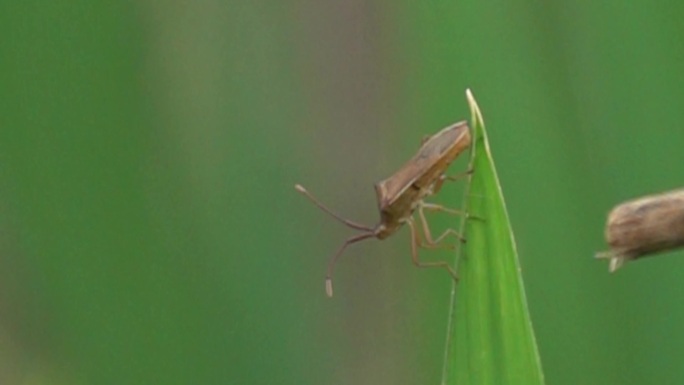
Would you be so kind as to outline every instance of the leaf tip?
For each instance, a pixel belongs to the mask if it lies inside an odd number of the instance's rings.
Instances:
[[[466,97],[471,110],[471,113],[473,126],[475,126],[479,123],[480,125],[484,126],[484,121],[479,107],[473,95],[472,91],[468,88],[466,91]]]

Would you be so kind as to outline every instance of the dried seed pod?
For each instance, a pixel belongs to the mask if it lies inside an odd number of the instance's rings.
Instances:
[[[684,246],[684,188],[666,193],[648,196],[625,202],[617,206],[609,213],[605,233],[606,239],[612,250],[596,254],[596,258],[610,259],[610,273],[622,266],[624,262],[635,259]]]

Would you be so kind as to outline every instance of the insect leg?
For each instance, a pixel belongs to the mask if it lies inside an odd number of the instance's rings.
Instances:
[[[440,205],[422,202],[420,207],[433,211],[439,211],[447,213],[454,215],[464,215],[468,219],[473,219],[485,222],[485,219],[479,216],[473,215],[469,213],[465,212],[461,210],[451,209]]]
[[[451,176],[443,175],[442,178],[443,179],[451,181],[456,181],[461,179],[474,173],[474,169],[470,168],[464,172]]]
[[[452,209],[439,205],[430,203],[426,203],[424,202],[420,204],[420,209],[427,209],[433,211],[439,211],[455,215],[467,215],[467,213],[461,210]]]
[[[364,233],[348,238],[338,250],[331,259],[329,263],[326,278],[326,293],[328,297],[332,297],[333,293],[332,280],[333,271],[336,263],[338,259],[346,248],[350,245],[357,242],[376,236],[375,232],[371,232],[367,233]]]
[[[412,261],[414,265],[420,268],[438,267],[446,269],[455,281],[458,281],[458,277],[456,273],[448,263],[444,261],[434,262],[421,262],[418,257],[418,247],[421,246],[421,242],[419,233],[413,220],[413,218],[409,218],[404,221],[408,224],[411,231],[411,243]]]
[[[439,192],[445,180],[454,181],[460,180],[461,179],[472,174],[474,169],[470,169],[462,173],[457,174],[453,176],[450,176],[443,174],[435,181],[433,189],[433,193],[435,194]]]
[[[433,240],[424,212],[424,208],[429,208],[430,204],[428,204],[423,202],[419,204],[418,211],[421,222],[426,240],[427,245],[423,246],[432,248],[439,247],[440,242],[448,235],[452,235],[459,239],[464,244],[466,240],[459,233],[452,229],[448,229],[438,236],[436,240]],[[447,246],[451,248],[455,248],[452,244]]]

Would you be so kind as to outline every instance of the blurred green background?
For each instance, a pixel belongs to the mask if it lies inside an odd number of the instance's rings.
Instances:
[[[469,115],[463,91],[471,86],[483,111],[518,244],[531,313],[548,384],[619,384],[684,383],[684,325],[683,252],[637,262],[609,277],[606,264],[592,259],[593,252],[607,248],[602,236],[606,212],[615,204],[631,197],[681,187],[684,158],[684,6],[681,2],[617,1],[598,2],[448,1],[180,1],[77,1],[0,1],[0,384],[436,384],[440,383],[451,281],[444,272],[416,270],[410,263],[407,229],[384,242],[370,241],[351,248],[335,270],[336,297],[326,299],[322,280],[329,256],[351,232],[318,211],[291,187],[300,182],[343,215],[370,225],[377,220],[373,183],[386,177],[414,153],[422,137]],[[458,183],[440,197],[452,206],[460,204]],[[452,258],[444,251],[424,254],[425,259]],[[438,215],[436,227],[449,224]]]

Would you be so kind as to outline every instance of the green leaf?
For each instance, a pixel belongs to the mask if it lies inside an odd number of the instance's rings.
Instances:
[[[460,281],[456,284],[452,297],[443,380],[443,384],[465,385],[470,384],[485,385],[520,384],[531,385],[544,383],[542,370],[526,301],[516,248],[501,189],[492,158],[481,113],[469,89],[467,94],[472,113],[472,131],[473,139],[470,165],[473,171],[466,191],[465,208],[469,216],[463,219],[462,228],[467,241],[460,250],[459,271]]]

